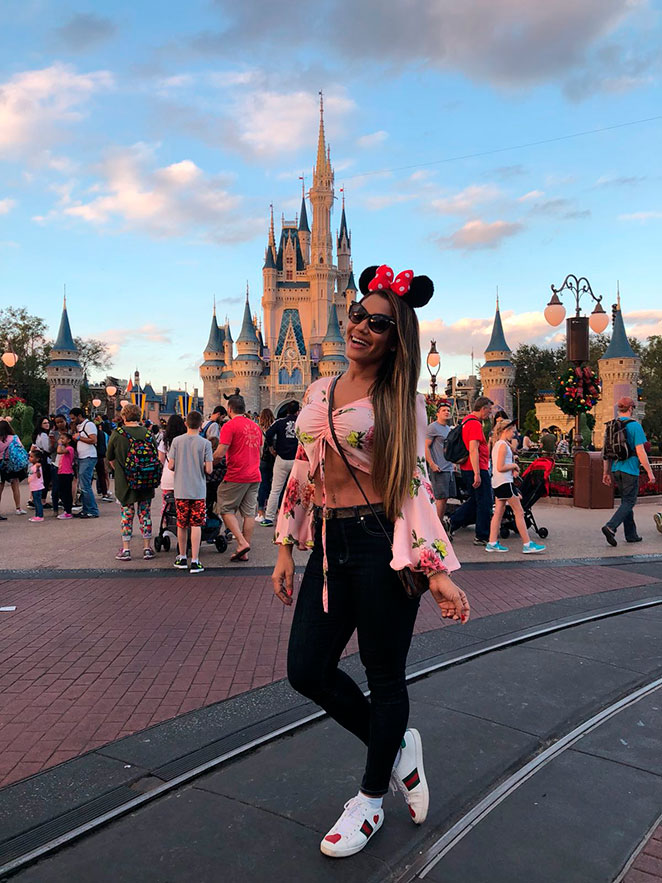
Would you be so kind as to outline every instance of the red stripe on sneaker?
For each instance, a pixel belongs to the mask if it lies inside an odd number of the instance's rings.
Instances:
[[[341,839],[341,835],[337,833],[335,834],[331,834],[327,835],[324,839],[334,844],[335,844]]]
[[[403,779],[403,783],[408,790],[411,790],[419,784],[420,784],[420,780],[417,768],[415,768],[407,777]]]
[[[367,819],[365,819],[360,829],[361,833],[363,833],[368,839],[373,832],[373,827]]]

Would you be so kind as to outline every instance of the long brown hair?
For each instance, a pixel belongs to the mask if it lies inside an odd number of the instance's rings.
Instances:
[[[388,299],[396,322],[396,328],[392,335],[395,350],[387,353],[371,391],[372,402],[375,418],[371,477],[375,489],[380,493],[387,518],[394,522],[399,516],[405,496],[409,492],[416,466],[416,392],[421,363],[418,319],[413,309],[391,290],[380,290],[379,295]]]
[[[274,413],[268,408],[264,408],[260,413],[258,420],[258,424],[264,433],[275,421]]]

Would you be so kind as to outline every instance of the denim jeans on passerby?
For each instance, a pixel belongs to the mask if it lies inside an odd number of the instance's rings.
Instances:
[[[257,503],[258,511],[264,511],[266,506],[271,489],[273,474],[274,459],[269,461],[261,460],[259,465],[261,478],[261,482],[258,491],[258,496]]]
[[[34,504],[35,512],[35,517],[43,518],[43,511],[42,491],[41,490],[37,491],[32,491],[32,499]]]
[[[481,482],[478,488],[473,488],[473,471],[465,470],[461,471],[461,481],[464,491],[469,494],[468,498],[453,514],[450,519],[451,527],[453,531],[461,527],[467,526],[475,523],[475,534],[478,539],[488,541],[490,525],[492,514],[493,496],[490,473],[486,470],[480,470]]]
[[[92,480],[97,457],[87,457],[79,459],[78,464],[78,485],[82,496],[83,514],[99,515],[98,508],[92,486]]]
[[[636,527],[633,515],[633,509],[637,501],[639,486],[639,476],[619,471],[613,471],[612,477],[615,488],[619,491],[621,500],[619,508],[613,514],[606,526],[615,532],[620,524],[623,524],[626,541],[635,539],[637,535]]]
[[[409,704],[405,676],[406,661],[418,609],[418,600],[409,599],[395,572],[390,567],[391,549],[374,516],[362,518],[328,519],[326,538],[328,569],[328,613],[323,612],[323,565],[320,521],[316,523],[315,544],[307,565],[296,603],[288,651],[288,677],[294,689],[316,702],[333,718],[367,745],[367,759],[361,790],[372,797],[387,793],[392,768],[408,722]],[[338,667],[340,657],[356,628],[361,661],[366,671],[370,697],[366,698],[354,680]],[[392,535],[392,527],[382,515],[382,520]]]

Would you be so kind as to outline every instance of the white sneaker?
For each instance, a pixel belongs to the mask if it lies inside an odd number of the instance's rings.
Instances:
[[[362,850],[372,836],[382,826],[384,819],[384,809],[373,810],[357,795],[345,804],[344,812],[320,843],[320,850],[327,856],[339,858],[351,856]]]
[[[27,511],[21,508],[17,508],[16,511],[16,515],[20,516],[21,515],[26,515],[27,513]]]
[[[427,817],[429,804],[429,791],[423,767],[422,742],[419,731],[413,728],[406,730],[401,747],[400,758],[393,770],[391,777],[391,786],[393,791],[398,790],[403,794],[413,821],[417,824],[422,824]]]

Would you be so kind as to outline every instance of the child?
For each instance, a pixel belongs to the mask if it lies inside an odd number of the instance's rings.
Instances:
[[[43,507],[42,492],[44,489],[44,476],[42,468],[42,462],[41,453],[38,449],[34,448],[29,452],[28,479],[28,485],[31,492],[35,511],[35,515],[28,520],[31,522],[43,522]]]
[[[60,500],[65,511],[58,515],[59,520],[72,519],[72,487],[74,475],[74,461],[75,453],[72,443],[71,433],[61,431],[58,439],[56,461],[58,472],[58,488]]]
[[[530,540],[525,521],[524,514],[517,490],[514,484],[514,478],[519,474],[519,468],[513,457],[512,441],[516,433],[516,421],[510,421],[506,418],[499,418],[494,429],[494,445],[492,451],[492,482],[495,498],[494,513],[491,520],[489,540],[485,548],[487,552],[508,552],[508,548],[502,545],[497,539],[502,518],[507,504],[511,507],[515,517],[516,526],[523,543],[523,554],[541,553],[546,547]]]
[[[178,554],[173,567],[180,569],[188,569],[187,556],[187,534],[190,527],[191,541],[191,573],[198,573],[204,570],[199,560],[199,551],[203,526],[206,520],[206,476],[212,473],[212,450],[210,442],[200,436],[203,416],[197,411],[191,411],[186,418],[187,433],[173,439],[169,452],[168,466],[175,474],[174,487],[177,515]]]

